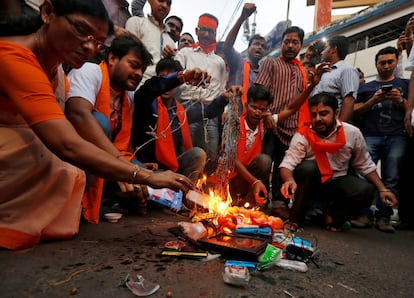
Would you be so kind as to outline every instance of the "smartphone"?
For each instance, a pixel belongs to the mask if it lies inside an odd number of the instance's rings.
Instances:
[[[381,86],[381,90],[384,92],[390,92],[392,90],[393,86],[392,84],[385,84],[387,85],[383,85]]]

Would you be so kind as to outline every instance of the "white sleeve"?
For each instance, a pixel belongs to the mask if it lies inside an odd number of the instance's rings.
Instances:
[[[413,46],[413,50],[410,51],[410,54],[407,61],[407,66],[406,64],[405,70],[410,71],[414,71],[414,48]]]
[[[272,117],[276,124],[278,123],[278,114],[273,114]]]
[[[80,68],[71,70],[68,75],[68,79],[70,84],[70,88],[67,95],[67,99],[74,97],[79,97],[83,98],[88,101],[95,107],[96,97],[101,87],[102,83],[102,74],[101,69],[98,64],[87,62]]]

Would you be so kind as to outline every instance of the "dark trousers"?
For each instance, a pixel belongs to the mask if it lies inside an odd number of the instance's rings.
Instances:
[[[251,204],[255,205],[255,199],[253,195],[252,188],[249,182],[245,181],[240,175],[236,175],[230,182],[229,188],[231,196],[235,202],[237,204],[242,202],[236,202],[237,198],[242,198]],[[270,156],[264,154],[260,154],[247,166],[247,170],[257,179],[265,183],[269,178],[271,167],[272,162]]]
[[[414,203],[413,189],[414,181],[413,176],[412,176],[414,168],[414,139],[412,136],[408,141],[407,148],[402,164],[400,175],[400,188],[399,197],[398,214],[400,219],[402,223],[408,224],[414,226],[414,215],[413,217]]]
[[[272,187],[272,201],[279,201],[283,202],[287,205],[287,202],[281,193],[280,190],[282,183],[279,173],[279,166],[285,154],[285,152],[288,148],[288,146],[282,143],[276,135],[272,132],[266,132],[263,139],[262,148],[262,152],[272,157],[273,162]]]
[[[302,223],[304,218],[307,204],[312,200],[322,200],[326,208],[326,213],[332,216],[334,226],[341,226],[347,220],[358,213],[362,208],[369,207],[374,197],[375,191],[375,187],[370,183],[365,180],[353,175],[347,175],[333,179],[321,185],[321,176],[315,160],[305,160],[294,171],[294,177],[298,187],[295,194],[295,200],[290,211],[289,220],[296,223]]]

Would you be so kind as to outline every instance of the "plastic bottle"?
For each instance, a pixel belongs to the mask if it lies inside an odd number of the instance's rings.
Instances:
[[[300,261],[284,259],[280,259],[274,264],[277,266],[281,268],[290,270],[295,271],[303,272],[307,272],[308,268],[306,264],[306,263]]]

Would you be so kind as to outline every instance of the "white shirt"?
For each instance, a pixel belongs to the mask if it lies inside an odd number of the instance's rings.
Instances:
[[[156,21],[153,17],[149,15],[148,17],[143,17],[133,16],[128,19],[125,26],[126,29],[136,35],[142,42],[153,57],[153,65],[149,65],[146,70],[144,74],[143,79],[140,84],[140,86],[149,78],[157,74],[155,72],[155,67],[159,60],[161,59],[163,50],[166,45],[168,45],[175,49],[175,43],[169,35],[165,25],[163,30],[160,30],[158,21]]]
[[[205,88],[196,87],[185,84],[181,86],[181,98],[184,103],[189,100],[201,99],[203,103],[211,103],[213,99],[221,94],[225,91],[226,81],[226,69],[224,60],[213,52],[208,54],[202,51],[200,47],[196,48],[186,47],[177,52],[175,59],[180,62],[184,69],[192,69],[197,67],[207,72],[211,77],[210,84]]]

